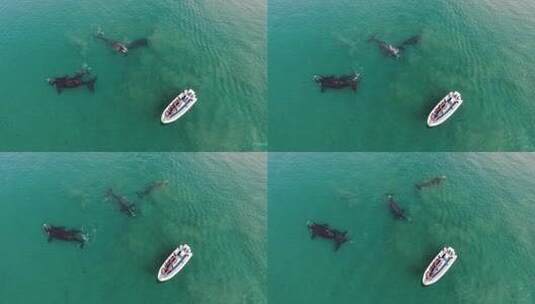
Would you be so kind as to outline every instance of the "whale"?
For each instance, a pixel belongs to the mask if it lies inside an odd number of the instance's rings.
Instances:
[[[50,85],[55,87],[58,94],[61,94],[64,89],[68,89],[75,88],[82,86],[86,86],[90,92],[94,92],[95,83],[97,79],[96,77],[85,79],[84,80],[85,76],[89,75],[90,73],[88,69],[83,69],[71,76],[67,75],[58,77],[48,78],[47,81]]]
[[[103,41],[108,46],[113,50],[122,55],[127,55],[130,50],[141,47],[145,47],[149,45],[149,42],[147,38],[143,38],[137,39],[129,43],[125,43],[115,40],[106,37],[102,31],[98,30],[94,35],[95,38]]]
[[[146,186],[142,191],[135,192],[139,198],[144,198],[144,197],[149,195],[154,191],[158,189],[163,187],[168,184],[168,181],[164,180],[165,181],[155,181]]]
[[[338,231],[340,230],[330,228],[328,224],[322,224],[310,222],[307,226],[311,235],[311,238],[314,239],[318,237],[325,239],[332,240],[334,243],[334,250],[337,251],[341,245],[348,241],[347,235],[347,231]]]
[[[327,89],[339,89],[350,88],[354,91],[357,90],[360,78],[360,74],[352,73],[353,74],[339,76],[331,75],[323,76],[325,75],[314,75],[313,79],[320,87],[322,93]]]
[[[399,204],[394,200],[393,195],[390,194],[387,196],[388,200],[388,204],[391,211],[394,216],[398,219],[404,220],[408,220],[407,216],[406,215],[405,210],[401,208]]]
[[[372,35],[368,40],[368,42],[373,42],[377,43],[378,46],[381,51],[387,55],[394,58],[400,58],[401,54],[401,49],[390,44],[382,40],[378,39],[377,39],[375,35]]]
[[[440,185],[443,181],[447,179],[447,177],[445,176],[439,176],[422,182],[415,185],[418,190],[429,187],[436,186]]]
[[[132,217],[136,216],[136,207],[134,203],[130,203],[126,198],[122,196],[117,194],[111,188],[106,191],[106,196],[111,199],[117,203],[120,209],[120,211],[128,216]]]
[[[414,45],[418,44],[421,40],[421,35],[415,35],[408,38],[404,41],[402,42],[400,47],[406,47],[404,46]]]
[[[139,38],[141,39],[137,39],[131,42],[126,45],[129,50],[141,47],[145,47],[148,46],[149,42],[147,38]]]
[[[68,229],[63,226],[56,226],[48,224],[43,224],[43,231],[47,234],[49,243],[53,240],[58,240],[70,242],[74,242],[79,243],[80,248],[84,247],[85,243],[88,239],[87,235],[80,230],[74,229]]]
[[[368,40],[368,42],[373,42],[377,44],[379,48],[385,55],[398,59],[401,57],[401,51],[405,50],[406,46],[414,45],[418,44],[421,40],[421,35],[416,35],[412,36],[403,41],[399,46],[395,46],[392,44],[390,44],[385,41],[378,39],[376,35],[372,35]]]

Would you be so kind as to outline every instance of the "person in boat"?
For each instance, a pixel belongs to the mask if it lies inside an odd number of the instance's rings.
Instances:
[[[176,101],[178,102],[173,103],[171,107],[169,109],[167,113],[168,116],[172,116],[172,115],[176,114],[178,108],[180,104],[180,101]]]
[[[180,97],[178,100],[171,105],[166,113],[167,116],[171,116],[174,115],[183,104],[187,104],[189,102],[193,99],[193,97],[191,93],[185,93],[181,100]]]
[[[167,273],[171,271],[172,269],[173,264],[176,260],[176,255],[174,255],[168,262],[164,270],[165,273]]]

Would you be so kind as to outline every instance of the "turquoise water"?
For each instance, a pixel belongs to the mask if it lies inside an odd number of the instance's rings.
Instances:
[[[0,270],[4,277],[0,284],[0,302],[5,303],[266,303],[265,279],[266,275],[266,160],[264,154],[256,153],[225,154],[151,154],[105,153],[87,154],[24,153],[20,154],[0,154],[1,182],[0,202],[2,209],[0,216],[0,239],[3,246]],[[188,265],[172,280],[164,284],[156,283],[156,272],[167,255],[180,243],[189,243],[194,254]],[[89,234],[90,240],[83,250],[72,244],[55,241],[48,243],[41,227],[43,223],[83,228]],[[140,214],[131,219],[120,212],[115,204],[104,197],[104,191],[110,187],[137,205]],[[155,180],[166,180],[168,184],[141,200],[134,194]]]
[[[266,143],[266,114],[265,38],[266,6],[264,0],[228,1],[201,0],[197,1],[104,0],[56,1],[9,0],[0,2],[0,133],[2,137],[1,151],[246,151],[264,150]],[[94,95],[84,88],[66,91],[59,95],[44,80],[50,77],[71,74],[80,69],[86,63],[98,78]],[[173,125],[163,127],[160,123],[161,113],[170,100],[188,86],[197,91],[199,100],[189,113]],[[149,48],[132,50],[126,58],[113,52],[92,36],[99,28],[110,38],[127,42],[146,36],[151,44]]]
[[[268,12],[268,62],[269,138],[270,150],[277,151],[517,151],[532,150],[535,146],[534,111],[535,55],[535,2],[531,0],[506,1],[440,0],[427,1],[415,0],[380,0],[376,1],[356,0],[325,1],[319,0],[270,0]],[[428,129],[425,124],[428,113],[441,98],[454,89],[463,94],[464,104],[447,123],[435,129]],[[322,94],[311,78],[315,74],[344,74],[354,70],[363,74],[359,92],[343,91],[329,91]],[[380,39],[396,44],[413,35],[419,34],[423,38],[419,45],[408,48],[399,61],[382,56],[376,45],[367,42],[368,37],[376,33]]]
[[[533,285],[535,257],[535,245],[532,238],[535,233],[534,174],[535,155],[529,154],[400,153],[390,154],[359,153],[353,154],[335,153],[287,154],[275,153],[269,155],[268,220],[268,298],[271,303],[483,303],[535,303],[535,289]],[[430,260],[446,244],[455,248],[459,257],[447,274],[435,285],[425,289],[421,285],[421,276]],[[351,241],[335,252],[331,243],[323,240],[311,240],[305,224],[308,220],[328,223],[341,230],[347,230]],[[388,209],[385,193],[392,193],[411,219],[407,222],[395,220]],[[447,179],[442,185],[417,191],[414,184],[432,177],[446,175]]]

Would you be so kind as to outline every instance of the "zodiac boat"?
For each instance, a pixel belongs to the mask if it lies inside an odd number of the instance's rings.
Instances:
[[[161,119],[162,124],[168,124],[174,122],[182,116],[191,109],[191,108],[197,101],[196,93],[191,89],[187,89],[178,95],[165,109],[162,114]]]
[[[463,101],[460,92],[450,92],[447,96],[442,99],[433,109],[429,115],[427,121],[427,125],[430,127],[434,127],[439,125],[445,122],[461,105]]]
[[[457,258],[455,251],[452,247],[444,247],[431,262],[425,271],[423,275],[422,282],[424,286],[428,286],[433,284],[440,280],[453,264]]]
[[[191,248],[187,244],[183,244],[174,250],[171,254],[165,261],[160,268],[157,275],[158,281],[163,282],[170,280],[172,278],[183,269],[183,268],[189,261],[193,255]]]

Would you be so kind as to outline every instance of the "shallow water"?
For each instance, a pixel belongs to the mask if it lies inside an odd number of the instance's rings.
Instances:
[[[1,303],[266,303],[266,180],[265,155],[260,153],[170,154],[86,153],[24,153],[20,154],[0,154],[1,182],[3,189],[0,193],[0,238],[3,250],[0,272],[7,275],[0,285]],[[180,243],[189,243],[194,255],[183,271],[170,281],[163,284],[156,283],[156,274],[160,265],[170,252]],[[82,228],[89,234],[90,240],[82,250],[73,244],[56,241],[48,243],[41,227],[43,223]],[[120,212],[114,202],[106,199],[104,193],[109,187],[137,205],[139,213],[136,217],[130,218]],[[156,190],[142,200],[135,193],[144,189],[146,185],[159,180],[169,182],[166,186]]]
[[[420,1],[381,0],[377,1],[353,0],[328,1],[312,0],[301,1],[270,0],[268,14],[268,30],[269,136],[270,150],[279,151],[513,151],[532,150],[535,146],[534,111],[535,56],[532,51],[535,47],[535,4],[532,0],[510,1],[487,0],[483,1],[449,0]],[[428,129],[425,124],[428,113],[441,98],[454,89],[463,94],[464,104],[447,123],[435,129]],[[352,71],[361,72],[362,80],[358,92],[344,91],[329,91],[322,94],[311,78],[316,74],[346,74]],[[368,37],[373,34],[395,45],[413,35],[422,35],[420,45],[409,46],[398,61],[382,55],[375,44],[367,43]]]
[[[49,1],[9,0],[0,2],[0,76],[0,133],[2,137],[1,150],[32,151],[222,151],[263,150],[266,144],[265,23],[266,6],[264,0],[232,1],[203,0],[199,1],[150,1],[146,0],[96,1]],[[85,88],[64,91],[60,96],[46,83],[45,78],[75,73],[86,63],[98,78],[94,95]],[[175,95],[188,86],[197,91],[199,100],[189,113],[171,126],[160,125],[160,113]],[[130,41],[143,37],[149,38],[149,47],[132,50],[126,57],[116,54],[92,36],[99,28],[112,40]]]
[[[533,303],[535,299],[534,277],[535,249],[533,238],[535,231],[535,206],[533,202],[535,175],[531,169],[535,164],[535,155],[527,154],[419,153],[355,153],[323,153],[293,154],[271,153],[269,157],[268,218],[268,299],[274,303],[492,303]],[[421,287],[422,274],[429,262],[445,244],[454,247],[459,257],[447,274],[435,285],[428,288]],[[332,243],[319,239],[311,240],[306,225],[307,221],[325,222],[340,230],[347,230],[351,240],[335,252]],[[389,211],[386,193],[392,193],[402,208],[406,210],[409,221],[397,221]],[[448,177],[440,186],[417,190],[415,184],[441,174]]]

